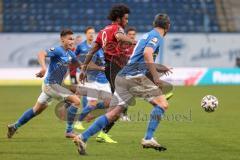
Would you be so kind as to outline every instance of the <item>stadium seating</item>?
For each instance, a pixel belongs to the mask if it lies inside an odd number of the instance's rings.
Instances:
[[[0,1],[0,32],[2,32],[3,28],[3,12],[2,14],[3,11],[2,6],[3,8],[2,4],[3,6],[2,1]]]
[[[70,27],[75,31],[82,32],[86,26],[93,25],[99,30],[105,25],[110,22],[106,19],[109,10],[112,4],[122,2],[118,0],[105,0],[101,1],[95,0],[53,0],[49,1],[45,0],[3,0],[3,31],[8,32],[57,32],[64,27]],[[164,12],[170,15],[172,22],[171,32],[219,32],[220,28],[217,19],[215,1],[213,0],[204,0],[204,4],[199,0],[173,0],[169,1],[165,0],[125,0],[124,3],[128,4],[132,12],[129,21],[129,25],[135,26],[139,32],[145,32],[151,29],[152,20],[154,15],[159,12]]]

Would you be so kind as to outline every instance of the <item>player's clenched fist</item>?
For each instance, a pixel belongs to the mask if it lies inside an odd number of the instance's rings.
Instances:
[[[46,68],[42,68],[37,74],[36,72],[36,77],[42,78],[42,76],[43,78],[46,72]]]
[[[86,71],[81,71],[79,77],[79,79],[80,83],[85,84],[83,83],[87,80],[87,76]]]

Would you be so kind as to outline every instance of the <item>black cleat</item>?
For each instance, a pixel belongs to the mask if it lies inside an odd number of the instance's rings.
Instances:
[[[12,136],[16,133],[17,129],[15,128],[14,124],[11,124],[7,126],[8,129],[7,138],[10,138],[8,139],[12,138]]]
[[[150,146],[152,147],[148,146],[143,146],[144,149],[148,149],[151,148],[156,150],[160,152],[167,150],[168,149],[162,146],[156,147]]]

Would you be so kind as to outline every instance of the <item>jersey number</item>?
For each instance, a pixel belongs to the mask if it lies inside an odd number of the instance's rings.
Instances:
[[[104,48],[106,44],[107,40],[107,35],[106,31],[103,31],[102,34],[102,47]]]

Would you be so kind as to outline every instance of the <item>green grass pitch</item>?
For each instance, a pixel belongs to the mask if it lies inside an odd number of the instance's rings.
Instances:
[[[6,125],[14,121],[28,108],[34,104],[40,92],[40,86],[6,86],[0,88],[0,160],[24,160],[28,159],[35,160],[77,160],[81,159],[86,160],[146,160],[220,160],[235,160],[240,159],[240,86],[213,86],[191,87],[175,87],[174,96],[170,101],[170,107],[164,119],[160,124],[155,136],[159,142],[169,149],[165,152],[159,152],[154,150],[141,148],[140,141],[144,135],[147,124],[146,120],[152,107],[143,101],[139,100],[135,106],[129,108],[129,114],[132,118],[132,122],[118,122],[110,133],[119,144],[100,144],[96,142],[94,137],[89,140],[87,148],[88,155],[83,157],[79,156],[73,143],[68,139],[64,138],[65,123],[56,117],[54,111],[54,104],[50,106],[47,110],[24,126],[19,129],[18,133],[10,140],[6,138]],[[219,100],[219,108],[213,113],[208,113],[204,112],[200,105],[201,98],[208,94],[215,95]]]

